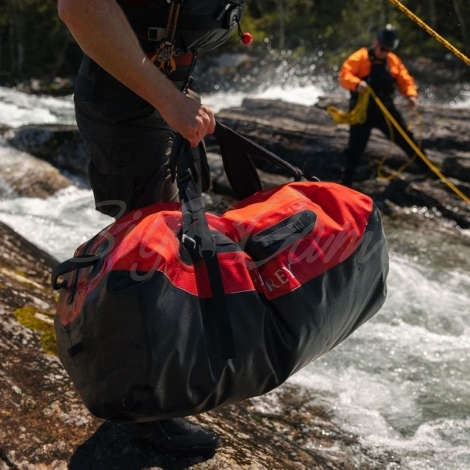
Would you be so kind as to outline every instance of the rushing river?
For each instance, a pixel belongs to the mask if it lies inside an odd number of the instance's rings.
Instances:
[[[388,298],[380,312],[341,345],[294,376],[289,380],[313,391],[314,400],[325,409],[340,428],[359,436],[362,446],[372,455],[390,455],[390,462],[385,469],[418,469],[469,470],[470,461],[470,251],[427,234],[412,233],[387,225],[386,229],[391,255]],[[85,189],[69,188],[45,200],[14,197],[7,186],[0,180],[0,219],[60,260],[70,257],[76,247],[109,223],[110,219],[94,211],[91,192]],[[29,123],[74,123],[71,98],[32,97],[6,88],[0,88],[0,123],[15,127]],[[282,99],[312,105],[323,90],[313,85],[305,89],[270,88],[257,96]],[[217,109],[238,105],[245,95],[232,93],[205,96],[203,101]],[[14,152],[9,146],[0,146],[0,161]]]

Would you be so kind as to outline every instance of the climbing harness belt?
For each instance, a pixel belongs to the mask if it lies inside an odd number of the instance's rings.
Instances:
[[[173,57],[174,53],[175,45],[174,39],[176,31],[176,26],[180,10],[182,4],[182,0],[172,0],[171,3],[164,36],[158,46],[155,54],[150,60],[155,63],[162,72],[167,75],[176,70],[176,64]]]

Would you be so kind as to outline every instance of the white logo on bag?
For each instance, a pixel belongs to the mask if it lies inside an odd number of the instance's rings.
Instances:
[[[265,282],[266,286],[270,292],[272,292],[277,289],[278,289],[289,282],[289,277],[292,278],[292,273],[286,268],[284,267],[274,272],[274,277],[266,279]]]
[[[273,276],[265,279],[261,276],[257,269],[250,269],[250,273],[252,274],[253,284],[261,286],[266,286],[266,287],[270,293],[282,287],[283,285],[288,284],[289,280],[294,277],[290,270],[286,267],[282,267],[273,273]]]

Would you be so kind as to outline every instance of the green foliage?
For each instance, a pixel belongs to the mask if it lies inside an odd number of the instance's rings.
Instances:
[[[266,47],[271,51],[286,51],[294,56],[321,54],[328,64],[339,63],[356,48],[371,44],[378,28],[389,22],[397,26],[401,40],[399,50],[401,56],[411,58],[421,56],[444,61],[450,52],[396,7],[391,1],[384,0],[263,0],[247,0],[247,7],[241,26],[244,31],[249,31],[255,38],[249,49],[241,45],[237,33],[219,52],[226,50],[266,54]],[[56,5],[52,0],[4,0],[0,4],[0,77],[52,77],[58,75],[64,76],[76,73],[81,53],[67,29],[57,16]],[[403,0],[403,4],[460,51],[468,56],[470,52],[470,0]]]
[[[55,314],[49,312],[39,313],[36,307],[29,305],[23,307],[16,310],[15,315],[17,319],[22,325],[31,330],[38,333],[40,337],[40,343],[45,352],[49,354],[57,355],[57,341],[53,321]]]
[[[64,76],[75,72],[81,53],[73,38],[57,16],[57,4],[49,0],[8,0],[0,4],[0,74],[4,78],[14,77],[18,79],[26,77],[43,77],[60,75]]]

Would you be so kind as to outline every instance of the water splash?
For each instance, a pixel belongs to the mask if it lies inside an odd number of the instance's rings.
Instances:
[[[20,234],[61,261],[73,256],[75,249],[105,227],[115,220],[101,214],[94,209],[93,195],[90,190],[81,189],[71,186],[46,199],[30,198],[16,198],[8,200],[0,200],[0,219]]]
[[[72,97],[58,98],[47,96],[30,95],[10,88],[0,87],[0,124],[4,124],[14,128],[29,124],[45,124],[54,123],[71,124],[75,123]]]
[[[362,445],[374,454],[395,456],[401,466],[389,466],[383,468],[461,470],[470,468],[470,450],[467,445],[470,432],[470,386],[470,276],[464,266],[446,269],[436,265],[423,267],[420,260],[392,252],[389,281],[389,294],[384,306],[375,317],[353,334],[350,338],[321,359],[313,363],[289,380],[314,391],[317,403],[329,410],[340,427],[360,436]]]
[[[311,106],[315,104],[323,93],[321,88],[315,85],[310,85],[303,87],[290,87],[274,86],[261,91],[249,93],[237,92],[228,93],[226,92],[217,92],[210,94],[202,95],[202,102],[210,107],[217,113],[222,109],[240,106],[244,98],[271,99],[279,99],[287,102]]]

